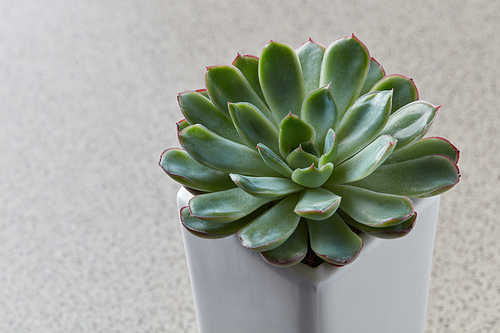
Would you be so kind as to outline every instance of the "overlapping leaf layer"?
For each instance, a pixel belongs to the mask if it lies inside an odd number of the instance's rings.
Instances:
[[[170,148],[161,155],[160,165],[169,176],[196,194],[181,211],[182,222],[189,231],[200,237],[217,238],[237,234],[243,246],[261,253],[263,259],[274,265],[286,267],[297,264],[307,256],[339,266],[352,262],[359,254],[363,244],[360,232],[382,238],[394,238],[406,235],[417,221],[411,198],[433,196],[448,190],[459,181],[458,150],[448,141],[438,137],[422,139],[435,118],[438,107],[418,99],[418,92],[413,80],[401,75],[386,75],[381,65],[372,58],[364,45],[353,35],[336,40],[326,48],[310,39],[295,50],[288,45],[272,41],[266,45],[260,58],[239,55],[231,65],[208,67],[206,75],[206,90],[188,91],[178,95],[179,105],[185,118],[178,123],[178,138],[183,149]]]

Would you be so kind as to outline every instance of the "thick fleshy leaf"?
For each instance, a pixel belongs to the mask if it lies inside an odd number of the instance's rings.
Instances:
[[[328,218],[334,214],[339,206],[340,205],[341,197],[323,188],[315,188],[313,189],[308,189],[300,194],[301,196],[294,210],[296,214],[309,219],[318,220],[322,220]]]
[[[203,191],[219,191],[229,189],[235,187],[235,186],[228,174],[208,167],[196,161],[187,153],[180,149],[172,148],[165,151],[161,156],[159,164],[162,168],[172,179],[187,187]]]
[[[318,88],[320,79],[321,68],[323,57],[325,50],[324,46],[309,39],[309,40],[302,44],[297,50],[297,54],[299,58],[303,76],[305,91],[306,94]]]
[[[442,155],[446,155],[456,163],[458,163],[460,153],[458,149],[446,139],[439,137],[428,137],[420,140],[411,146],[393,153],[385,162],[385,164],[394,163],[415,159],[417,158],[435,154]]]
[[[363,95],[370,91],[371,88],[380,80],[386,75],[384,70],[382,66],[373,58],[371,58],[369,70],[362,89],[360,95]]]
[[[418,100],[419,97],[417,88],[412,79],[402,75],[396,74],[386,76],[375,84],[370,91],[394,90],[393,94],[392,109],[391,113],[393,113],[405,105]]]
[[[316,145],[311,141],[301,143],[301,145],[300,145],[304,151],[309,153],[317,157],[320,157],[320,152]]]
[[[412,201],[407,197],[383,193],[378,193],[361,188],[347,185],[333,185],[324,187],[343,198],[339,207],[357,221],[364,224],[374,226],[389,226],[397,224],[409,218],[414,213]]]
[[[269,148],[260,142],[257,146],[258,151],[262,159],[268,166],[282,175],[288,178],[290,178],[292,174],[293,170],[275,153]]]
[[[339,117],[338,117],[336,104],[333,96],[328,86],[324,86],[313,91],[308,95],[307,95],[302,105],[301,118],[315,129],[316,133],[316,137],[314,143],[320,151],[323,151],[325,138],[329,130],[336,127]]]
[[[325,138],[324,151],[323,155],[320,157],[319,166],[320,167],[328,163],[332,163],[336,160],[338,152],[338,142],[336,139],[336,135],[333,129],[329,129],[327,134]]]
[[[178,133],[184,129],[185,128],[191,125],[189,123],[186,119],[183,119],[181,120],[180,121],[176,123],[177,129],[177,133]]]
[[[258,153],[247,146],[239,144],[221,137],[202,126],[198,124],[189,126],[179,133],[179,140],[184,149],[199,162],[205,165],[218,170],[229,173],[235,173],[247,175],[264,176],[277,176],[278,174],[264,163]]]
[[[286,241],[296,229],[301,217],[294,213],[293,210],[299,198],[299,194],[293,194],[280,201],[269,209],[263,214],[249,224],[238,231],[238,236],[242,245],[253,250],[261,252],[271,250],[278,247]]]
[[[287,157],[287,161],[291,168],[293,169],[302,168],[306,168],[312,165],[312,164],[317,165],[318,165],[318,158],[312,154],[309,153],[303,150],[302,145],[299,145],[299,147],[292,151]]]
[[[200,94],[208,99],[210,99],[210,98],[206,89],[198,89],[194,91]]]
[[[310,238],[311,246],[313,250],[319,257],[327,262],[337,265],[345,265],[350,263],[357,258],[363,245],[362,239],[351,230],[345,223],[338,214],[334,214],[330,218],[321,221],[307,220]]]
[[[226,223],[235,221],[253,212],[263,205],[271,201],[271,198],[261,198],[255,197],[245,192],[241,188],[237,187],[232,189],[194,196],[189,202],[189,208],[191,216],[207,221],[215,223]]]
[[[439,194],[449,189],[459,182],[460,174],[458,167],[448,156],[442,155],[430,155],[414,159],[397,163],[386,164],[382,165],[369,176],[352,184],[374,191],[414,197]]]
[[[289,267],[299,263],[306,255],[308,249],[307,247],[308,231],[306,222],[302,219],[293,233],[283,244],[272,250],[261,252],[261,256],[266,262],[279,267]]]
[[[278,138],[278,130],[265,115],[253,105],[248,103],[242,102],[244,103],[229,103],[229,111],[235,127],[240,135],[251,148],[256,148],[258,143],[263,143],[274,151],[279,153]]]
[[[397,140],[388,135],[382,135],[375,140],[351,158],[341,164],[336,166],[326,184],[340,184],[353,182],[366,177],[379,167],[388,157],[392,152],[396,146]]]
[[[322,186],[326,182],[330,176],[333,170],[333,163],[327,163],[318,169],[315,165],[311,165],[309,168],[297,169],[294,170],[291,176],[291,179],[298,184],[310,188],[314,188]]]
[[[261,89],[258,74],[258,70],[259,58],[251,55],[241,55],[239,53],[233,62],[232,65],[239,69],[243,74],[254,90],[261,99],[265,102],[264,96]]]
[[[352,36],[338,39],[331,43],[325,51],[321,72],[320,82],[320,86],[324,86],[331,83],[331,90],[336,100],[339,114],[342,116],[345,112],[354,102],[359,96],[369,69],[370,63],[370,58],[368,50],[353,34]]]
[[[301,69],[298,57],[295,51],[288,45],[271,41],[264,48],[259,63],[259,77],[261,86],[265,99],[271,110],[277,123],[280,123],[283,118],[290,112],[300,116],[301,105],[305,95],[304,86]]]
[[[201,124],[208,129],[217,134],[227,139],[240,143],[245,143],[236,130],[229,116],[223,113],[218,109],[214,105],[211,101],[198,92],[189,91],[180,94],[177,96],[179,105],[182,112],[191,125],[197,124]]]
[[[252,104],[255,106],[274,123],[280,123],[275,121],[269,109],[257,94],[239,69],[231,65],[220,65],[220,66],[207,67],[206,78],[206,84],[208,92],[212,101],[221,111],[229,116],[229,112],[227,104],[230,102],[247,102]]]
[[[315,136],[315,131],[313,127],[295,115],[290,113],[280,122],[279,140],[280,152],[284,158],[293,150],[297,148],[301,143],[310,141],[314,142]]]
[[[236,233],[241,228],[249,223],[263,213],[264,209],[258,209],[252,213],[244,217],[233,222],[225,223],[216,223],[202,220],[192,216],[187,206],[181,209],[180,213],[183,226],[190,232],[196,236],[209,239],[216,239],[226,237]]]
[[[351,108],[349,108],[338,126],[336,133],[339,143],[337,160],[337,164],[352,156],[363,148],[377,137],[386,124],[389,118],[391,106],[391,91],[383,91],[379,92],[369,93],[359,98]]]
[[[359,230],[365,233],[378,238],[389,239],[393,239],[402,237],[408,234],[412,230],[416,220],[417,212],[416,212],[408,219],[403,221],[398,224],[392,226],[384,227],[380,227],[370,226],[360,223],[356,221],[347,214],[341,210],[338,210],[338,213],[346,223]]]
[[[253,177],[231,174],[230,176],[235,184],[246,192],[256,197],[259,197],[275,199],[289,195],[300,191],[304,189],[303,187],[290,180],[291,179],[272,177]]]
[[[439,108],[425,101],[416,101],[401,108],[390,116],[388,121],[382,132],[384,134],[388,134],[396,138],[398,141],[395,151],[399,150],[412,145],[426,134],[435,117],[436,113]]]

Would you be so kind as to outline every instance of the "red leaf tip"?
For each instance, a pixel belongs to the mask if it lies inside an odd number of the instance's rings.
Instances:
[[[241,57],[241,54],[238,52],[236,57],[235,58],[232,62],[232,63],[230,64],[235,65],[236,61]]]

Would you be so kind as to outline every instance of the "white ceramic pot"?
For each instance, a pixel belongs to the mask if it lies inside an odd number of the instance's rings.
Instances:
[[[420,333],[424,331],[435,232],[440,196],[415,201],[417,220],[413,230],[405,237],[392,240],[382,240],[363,234],[364,246],[358,258],[352,263],[340,269],[325,263],[314,269],[301,263],[289,268],[279,268],[266,263],[259,254],[243,247],[235,235],[220,240],[205,240],[192,235],[181,225],[200,333],[358,333]],[[186,206],[192,194],[182,188],[178,194],[178,208]]]

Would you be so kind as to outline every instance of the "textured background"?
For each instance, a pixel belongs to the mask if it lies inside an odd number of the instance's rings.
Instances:
[[[308,37],[327,45],[335,38],[355,33],[389,74],[398,73],[413,77],[423,99],[442,106],[430,134],[445,136],[461,149],[462,182],[443,197],[436,240],[426,332],[500,332],[500,266],[499,185],[499,149],[500,1],[385,1],[300,1],[142,0],[32,1],[0,0],[0,332],[197,332],[193,304],[174,200],[177,187],[156,165],[160,152],[176,145],[175,122],[181,118],[176,101],[176,93],[203,87],[205,66],[231,62],[237,53],[259,55],[263,46],[271,39],[297,46]]]

